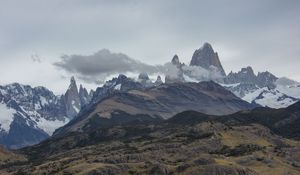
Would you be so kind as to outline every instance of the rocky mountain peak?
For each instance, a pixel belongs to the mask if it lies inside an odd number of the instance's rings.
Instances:
[[[156,80],[154,84],[157,86],[163,84],[163,82],[160,75],[158,75]]]
[[[240,82],[247,83],[251,83],[256,82],[256,76],[252,68],[253,67],[247,66],[249,67],[242,68],[239,72],[235,73],[232,72],[226,77],[226,81],[224,82],[233,83],[231,84],[236,83],[242,83]]]
[[[257,84],[261,87],[266,87],[275,88],[275,82],[276,82],[278,78],[276,76],[271,73],[267,71],[263,72],[259,72],[257,76]]]
[[[254,72],[251,66],[247,66],[249,67],[243,68],[241,69],[240,73],[245,74],[249,74],[247,75],[253,76],[254,75],[255,76]]]
[[[77,115],[81,108],[81,103],[77,86],[76,81],[74,77],[71,77],[70,82],[70,83],[69,87],[64,96],[65,100],[66,112],[67,117],[72,119],[73,118]]]
[[[171,64],[178,65],[180,64],[179,58],[177,54],[175,54],[171,62],[173,63]]]
[[[81,84],[79,90],[79,95],[81,106],[83,106],[87,105],[90,101],[92,97],[88,92],[86,88],[84,88]]]
[[[70,80],[70,86],[68,87],[76,87],[77,88],[76,80],[75,79],[73,75]]]
[[[218,56],[217,52],[214,51],[212,47],[209,43],[204,43],[204,45],[200,48],[195,51],[192,57],[192,59],[190,63],[190,66],[200,66],[206,69],[210,69],[211,66],[217,67],[222,76],[226,76],[225,72],[222,66]]]
[[[147,80],[145,81],[150,80],[148,74],[146,73],[140,73],[138,77],[138,79],[143,80]]]
[[[252,67],[248,66],[248,67],[243,68],[238,72],[236,73],[230,72],[226,78],[225,79],[225,83],[231,84],[238,83],[245,83],[249,84],[250,83],[258,86],[259,87],[267,87],[274,88],[275,86],[274,84],[278,78],[269,72],[268,71],[264,72],[260,72],[256,75],[253,70]]]
[[[210,43],[206,42],[205,42],[202,47],[202,49],[207,50],[213,51],[213,49]]]
[[[140,82],[143,86],[148,87],[153,86],[153,84],[149,77],[147,73],[140,73],[138,77],[138,82]]]

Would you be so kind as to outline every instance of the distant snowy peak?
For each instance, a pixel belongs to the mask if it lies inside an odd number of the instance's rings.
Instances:
[[[237,96],[250,103],[253,103],[258,104],[265,107],[276,108],[281,108],[286,107],[295,103],[299,101],[300,91],[300,86],[298,89],[289,87],[291,88],[281,86],[271,87],[259,87],[258,85],[251,83],[237,83],[233,84],[220,84],[224,87],[232,92]],[[292,89],[295,94],[291,93],[292,91],[291,92]]]
[[[255,103],[265,107],[276,108],[280,108],[287,107],[299,101],[300,100],[290,96],[289,96],[275,89],[271,89],[266,87],[265,88],[261,88],[256,90],[256,91],[246,94],[243,98],[244,100],[249,102],[250,103]]]
[[[61,98],[53,94],[53,92],[44,87],[33,87],[16,83],[5,85],[6,86],[0,86],[0,143],[10,148],[19,148],[19,147],[37,143],[40,141],[45,139],[54,133],[54,130],[66,124],[69,120],[65,114],[65,107],[61,100]]]
[[[163,84],[163,82],[161,78],[162,77],[158,75],[156,81],[153,83],[157,86],[158,86],[162,84]]]
[[[33,87],[16,83],[3,86],[0,86],[0,144],[3,144],[10,148],[17,148],[37,143],[49,137],[58,128],[66,124],[80,112],[81,108],[90,102],[94,92],[92,90],[89,94],[86,89],[81,85],[79,91],[78,90],[75,78],[72,76],[69,87],[65,95],[57,96],[51,91],[44,87]]]

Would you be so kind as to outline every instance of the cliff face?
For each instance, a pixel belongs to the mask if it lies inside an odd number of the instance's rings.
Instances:
[[[190,63],[190,66],[200,66],[206,69],[210,69],[211,67],[212,66],[217,67],[220,72],[222,76],[226,76],[225,72],[223,68],[219,59],[218,53],[214,51],[212,47],[209,43],[205,43],[201,48],[195,51],[192,57],[192,59]]]

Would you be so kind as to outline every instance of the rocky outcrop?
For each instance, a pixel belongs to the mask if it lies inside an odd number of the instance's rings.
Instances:
[[[223,68],[219,59],[218,53],[214,51],[212,47],[209,43],[205,43],[201,48],[195,51],[192,57],[192,59],[190,63],[190,66],[200,66],[208,70],[212,68],[210,67],[213,66],[217,68],[220,72],[222,76],[226,76],[225,72]]]

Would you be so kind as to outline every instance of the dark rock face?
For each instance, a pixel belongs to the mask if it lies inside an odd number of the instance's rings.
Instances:
[[[271,73],[267,71],[265,72],[259,72],[256,79],[256,83],[261,87],[265,87],[274,88],[275,86],[274,84],[278,78],[274,75]]]
[[[79,95],[81,107],[88,105],[91,100],[92,96],[92,92],[88,93],[87,89],[85,88],[81,85],[80,86],[79,91]]]
[[[212,47],[209,43],[205,43],[201,48],[195,51],[192,57],[192,59],[190,63],[190,66],[200,66],[208,70],[209,70],[211,66],[217,67],[222,76],[226,76],[225,72],[222,66],[217,53],[215,52],[214,51]]]
[[[242,83],[240,82],[247,83],[251,83],[256,82],[256,75],[255,75],[253,70],[252,67],[248,66],[249,67],[243,68],[237,73],[230,72],[226,78],[226,82],[229,83],[233,84],[236,83]]]

